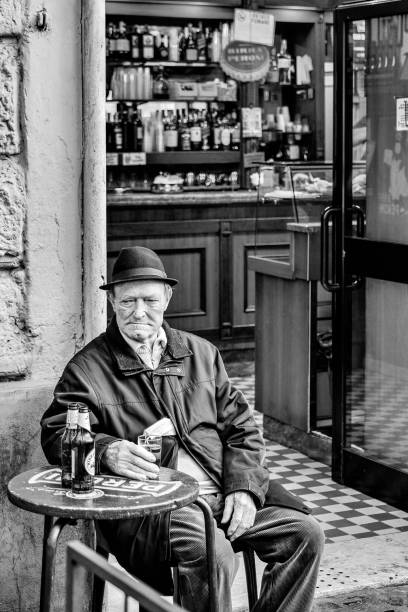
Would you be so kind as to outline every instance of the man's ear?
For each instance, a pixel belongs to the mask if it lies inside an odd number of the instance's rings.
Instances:
[[[107,296],[109,301],[114,311],[116,312],[115,308],[115,304],[113,291],[109,290],[108,289]]]

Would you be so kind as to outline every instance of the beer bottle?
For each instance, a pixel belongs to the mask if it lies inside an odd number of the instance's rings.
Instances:
[[[72,463],[72,492],[79,495],[89,493],[93,491],[94,484],[95,464],[95,451],[94,434],[91,432],[89,410],[85,404],[79,404],[78,427],[78,431],[72,443],[71,459]]]
[[[72,478],[71,456],[72,442],[77,432],[78,414],[78,403],[70,403],[68,407],[65,430],[61,439],[61,483],[63,488],[71,488]]]

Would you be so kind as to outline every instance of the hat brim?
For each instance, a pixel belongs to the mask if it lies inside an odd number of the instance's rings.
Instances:
[[[178,284],[178,280],[173,278],[150,275],[135,275],[128,278],[115,280],[100,286],[99,289],[108,290],[118,284],[121,284],[132,281],[144,280],[148,280],[157,281],[169,284],[171,286]]]

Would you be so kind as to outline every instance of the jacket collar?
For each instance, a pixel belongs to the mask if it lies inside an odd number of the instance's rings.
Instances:
[[[124,372],[138,373],[148,369],[139,357],[134,353],[121,334],[117,325],[116,317],[114,316],[108,326],[106,333],[106,340],[119,369]],[[167,347],[166,352],[174,359],[179,360],[192,354],[183,341],[180,333],[176,330],[170,327],[166,321],[163,321],[163,326],[167,339]]]

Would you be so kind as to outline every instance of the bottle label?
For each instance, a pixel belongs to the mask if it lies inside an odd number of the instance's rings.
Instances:
[[[278,68],[281,69],[290,69],[291,65],[291,58],[281,57],[279,57],[278,60]]]
[[[187,48],[186,51],[186,60],[189,61],[197,61],[198,54],[197,53],[197,49],[195,48]]]
[[[128,53],[130,50],[130,44],[128,39],[124,38],[122,39],[117,39],[116,44],[116,51],[120,53]]]
[[[84,465],[86,472],[92,476],[96,475],[95,474],[95,449],[93,448],[87,455],[84,460]]]
[[[173,149],[177,148],[178,144],[178,134],[177,130],[166,130],[164,135],[165,141],[165,147]]]
[[[201,142],[202,138],[202,134],[201,127],[197,126],[193,126],[191,129],[191,142],[198,143],[196,142]]]

